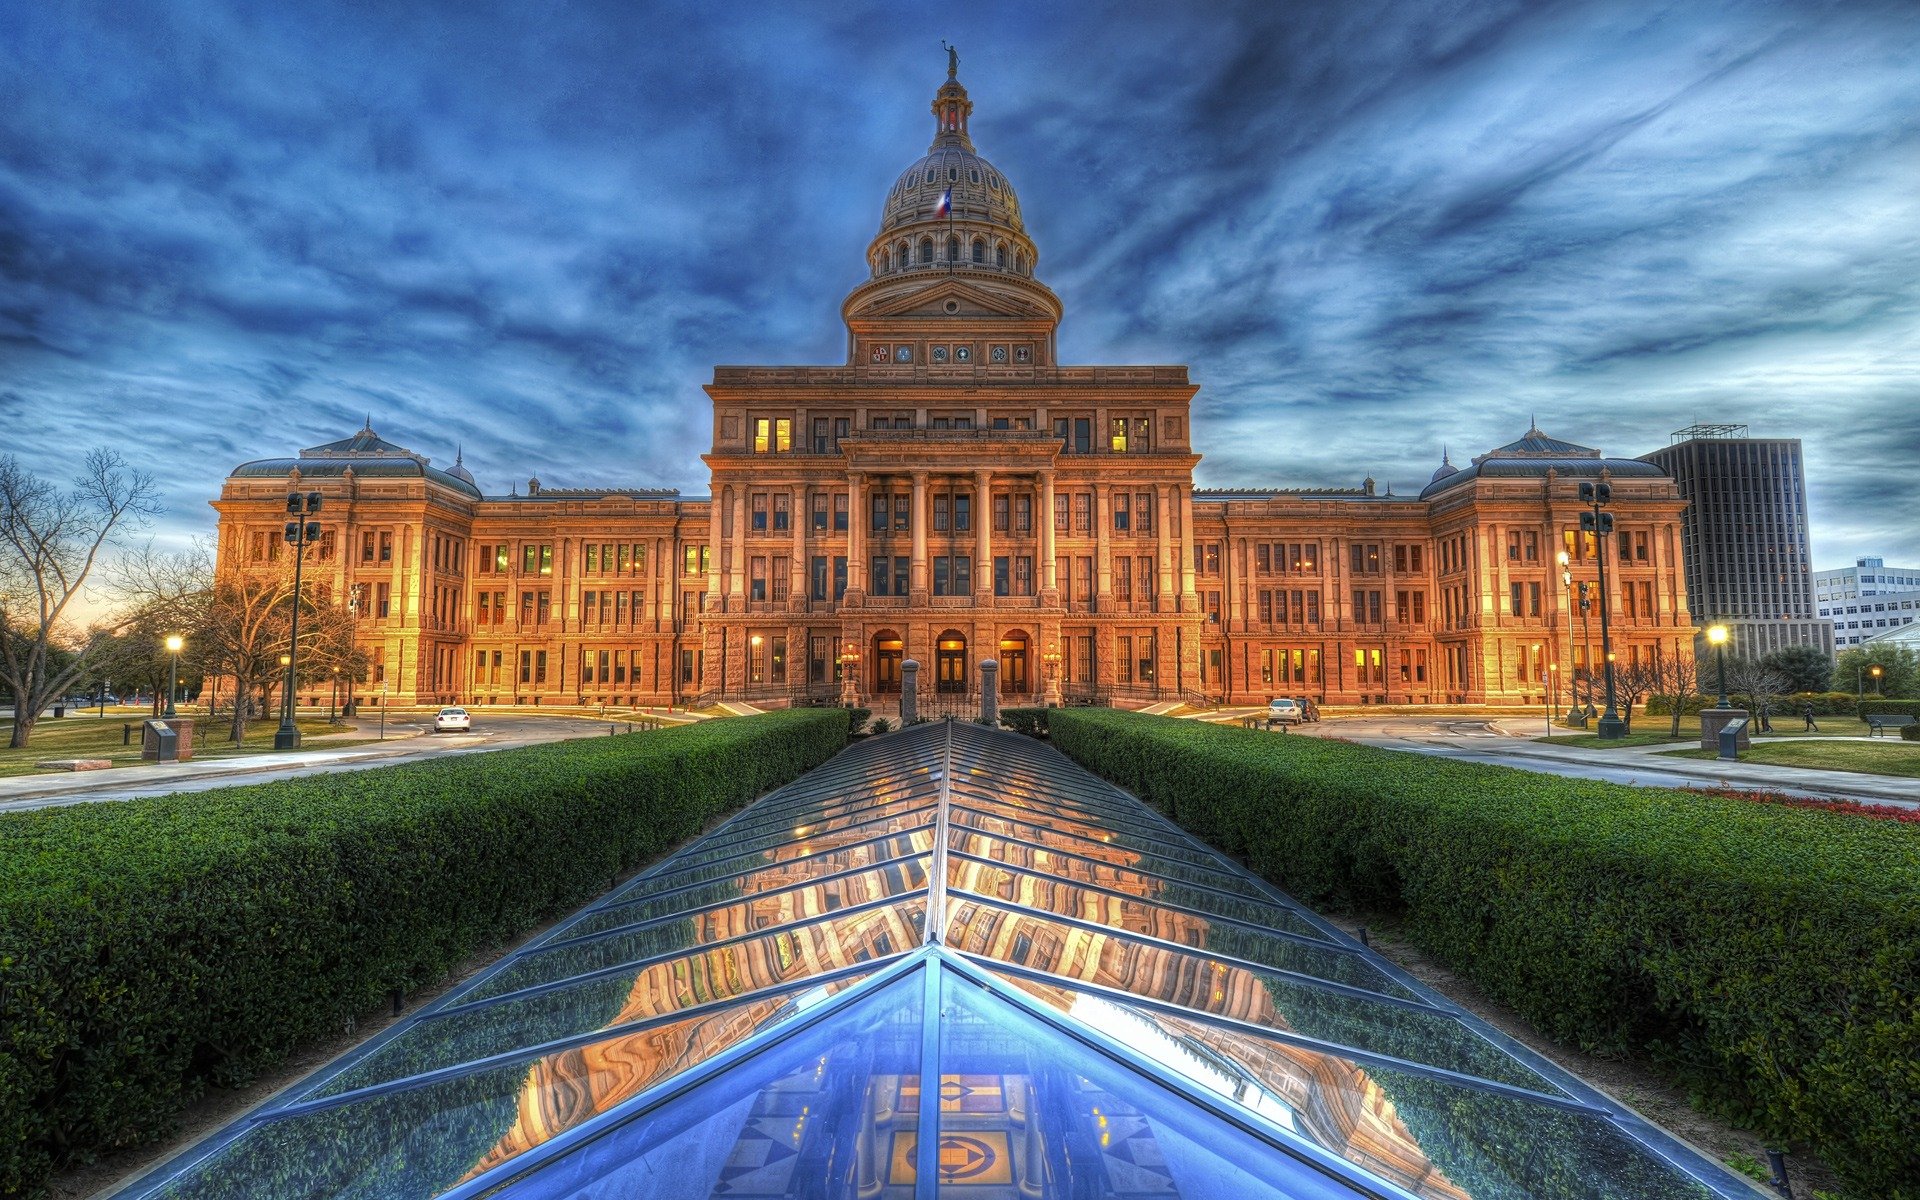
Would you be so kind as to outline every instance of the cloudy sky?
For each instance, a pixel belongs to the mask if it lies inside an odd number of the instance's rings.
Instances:
[[[1819,567],[1874,553],[1920,565],[1920,22],[1914,3],[1428,3],[872,4],[115,1],[0,5],[0,447],[55,475],[89,445],[118,445],[162,478],[169,541],[211,529],[210,498],[228,467],[373,426],[444,465],[460,443],[483,486],[649,484],[703,494],[704,383],[715,364],[840,362],[839,300],[858,281],[886,188],[927,145],[944,38],[958,43],[977,145],[1017,185],[1045,278],[1065,300],[1065,361],[1189,363],[1201,387],[1194,430],[1205,484],[1352,485],[1367,473],[1403,492],[1418,490],[1447,444],[1458,462],[1539,424],[1553,434],[1623,454],[1646,453],[1695,420],[1806,440]]]

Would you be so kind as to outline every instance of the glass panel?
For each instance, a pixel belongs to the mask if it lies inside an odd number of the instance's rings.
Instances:
[[[654,964],[635,982],[656,989],[660,1011],[784,983],[893,954],[923,941],[925,900],[919,898],[798,926],[767,936],[710,948],[697,954]],[[518,958],[462,999],[476,1000],[636,961],[650,951],[654,926],[640,935],[620,934],[536,952]]]
[[[722,879],[604,909],[590,910],[562,929],[549,941],[588,935],[636,924],[752,895],[802,886],[828,886],[839,882],[834,879],[820,880],[821,876],[832,874],[830,870],[817,864],[784,864],[736,877]],[[921,851],[931,848],[931,834]],[[841,852],[836,861],[851,852]]]
[[[957,790],[954,794],[956,801],[974,809],[1031,822],[1037,819],[1049,824],[1064,823],[1079,830],[1091,830],[1097,832],[1121,832],[1151,840],[1178,840],[1170,830],[1140,817],[1131,820],[1033,800],[1003,803],[994,797],[963,793]]]
[[[1188,867],[1178,873],[1159,863],[1144,871],[1131,870],[1127,864],[1139,857],[1130,851],[1080,854],[1078,849],[1070,853],[1047,846],[996,839],[956,828],[950,832],[950,845],[958,851],[1040,873],[1111,888],[1135,891],[1140,880],[1153,880],[1163,886],[1173,882],[1184,882],[1219,891],[1265,899],[1252,884],[1231,875],[1204,873]]]
[[[1075,1200],[1081,1197],[1266,1198],[1273,1200],[1328,1200],[1360,1194],[1034,1019],[949,972],[942,985],[939,1079],[940,1182],[943,1196],[978,1187],[980,1195]]]
[[[756,870],[765,866],[785,864],[792,873],[792,881],[797,883],[818,875],[864,866],[914,853],[927,853],[932,849],[933,837],[931,827],[866,843],[821,854],[809,843],[803,851],[799,845],[777,847],[755,854],[728,859],[670,875],[650,878],[644,882],[649,886],[629,888],[626,894],[635,899],[659,892]]]
[[[170,1181],[153,1194],[173,1200],[427,1200],[635,1097],[680,1066],[686,1052],[709,1057],[720,1043],[735,1044],[825,999],[825,989],[813,989],[792,1002],[758,1001],[691,1023],[678,1047],[659,1030],[632,1034],[451,1079],[373,1096],[327,1109],[270,1120],[249,1130],[213,1157]],[[914,1021],[918,1013],[899,1002],[891,986],[826,1024],[833,1030],[871,1029],[873,1002],[889,998],[888,1017]],[[731,1113],[730,1101],[709,1096],[703,1116]],[[792,1040],[812,1047],[819,1031],[808,1031]],[[909,1001],[918,999],[918,980],[909,975]],[[678,1194],[643,1188],[638,1194]]]
[[[806,986],[772,989],[710,1011],[675,1021],[669,1015],[697,1003],[687,989],[662,996],[659,985],[675,983],[659,968],[600,979],[476,1009],[460,1008],[419,1022],[373,1054],[308,1094],[312,1097],[329,1096],[638,1021],[652,1021],[646,1028],[620,1035],[621,1051],[633,1054],[635,1067],[649,1053],[660,1060],[654,1079],[664,1078],[719,1052],[758,1026],[737,1019],[739,1012],[769,1012],[807,991]],[[821,996],[836,993],[869,975],[865,972],[819,985]]]
[[[956,823],[994,836],[1016,840],[1031,838],[1036,830],[1045,830],[1056,836],[1083,838],[1114,846],[1217,871],[1226,870],[1219,856],[1180,844],[1153,840],[1135,833],[1109,830],[1098,834],[1082,833],[1079,828],[1065,827],[1056,822],[1040,823],[1003,814],[979,811],[957,802],[951,808],[951,819]]]
[[[928,824],[934,819],[934,808],[929,805],[891,815],[866,811],[823,821],[779,821],[774,831],[751,835],[734,841],[698,844],[686,853],[662,864],[655,878],[666,878],[707,863],[736,857],[791,843],[808,847],[807,852],[847,845]]]
[[[922,979],[916,971],[868,998],[748,1060],[656,1110],[623,1124],[506,1187],[515,1200],[646,1198],[650,1200],[706,1200],[721,1197],[805,1198],[809,1200],[901,1200],[912,1197],[911,1175],[901,1179],[894,1150],[902,1133],[914,1129],[918,1114],[902,1110],[901,1093],[921,1077]]]
[[[1551,1093],[1555,1088],[1449,1015],[1326,990],[1268,973],[988,906],[972,900],[950,898],[945,939],[951,948],[1178,1006]]]
[[[955,889],[990,899],[998,899],[1123,931],[1140,934],[1277,968],[1404,998],[1420,999],[1415,993],[1390,979],[1361,955],[1322,945],[1311,945],[1276,936],[1246,925],[1215,922],[1201,915],[1173,910],[1134,899],[1090,890],[1056,878],[1017,871],[1000,865],[955,857],[949,860],[948,883]]]
[[[1107,891],[1148,900],[1160,905],[1191,910],[1331,941],[1326,931],[1312,924],[1307,914],[1260,901],[1127,872],[1116,876],[1115,881],[1105,889],[1074,881],[1075,886],[1097,893]],[[954,855],[964,861],[983,861]]]
[[[1711,1191],[1660,1162],[1599,1117],[1403,1072],[1362,1066],[1349,1059],[1255,1035],[1113,1002],[1097,995],[1004,975],[1008,983],[1208,1089],[1233,1099],[1371,1173],[1423,1197],[1463,1197],[1469,1200],[1628,1200],[1712,1196]]]

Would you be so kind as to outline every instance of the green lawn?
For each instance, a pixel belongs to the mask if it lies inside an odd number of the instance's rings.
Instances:
[[[1634,730],[1626,738],[1604,742],[1593,732],[1567,734],[1532,739],[1538,743],[1580,749],[1606,749],[1689,743],[1697,745],[1700,735],[1699,718],[1692,715],[1682,716],[1679,738],[1670,736],[1671,716],[1636,716]],[[1797,716],[1776,716],[1773,721],[1774,734],[1749,736],[1806,738],[1851,737],[1863,736],[1868,730],[1866,725],[1853,716],[1816,717],[1818,731],[1803,731],[1803,720]]]
[[[141,762],[139,724],[147,716],[143,710],[121,714],[110,711],[105,721],[95,716],[44,717],[35,727],[28,747],[19,750],[5,746],[12,732],[11,722],[0,722],[0,777],[42,773],[37,763],[46,759],[107,758],[119,765]],[[194,761],[272,751],[272,741],[279,722],[268,720],[251,722],[246,743],[237,747],[227,742],[228,722],[225,718],[214,722],[196,720]],[[362,740],[349,727],[332,725],[323,719],[302,719],[297,723],[307,748],[335,748]],[[122,726],[130,722],[136,726],[131,745],[122,745]]]
[[[1742,761],[1797,767],[1920,778],[1920,743],[1889,740],[1882,742],[1759,742],[1740,755]],[[1696,748],[1670,751],[1667,756],[1709,759],[1717,758],[1717,753]]]

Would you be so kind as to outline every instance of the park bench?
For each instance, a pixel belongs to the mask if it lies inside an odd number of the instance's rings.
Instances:
[[[1916,720],[1914,716],[1903,714],[1866,714],[1862,719],[1869,725],[1869,736],[1878,736],[1886,730],[1898,730],[1914,725]]]

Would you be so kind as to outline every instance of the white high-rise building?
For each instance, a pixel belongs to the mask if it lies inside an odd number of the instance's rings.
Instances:
[[[1860,645],[1865,639],[1920,620],[1920,568],[1888,568],[1880,557],[1862,557],[1851,567],[1814,572],[1814,584],[1819,616],[1833,620],[1836,648]]]

